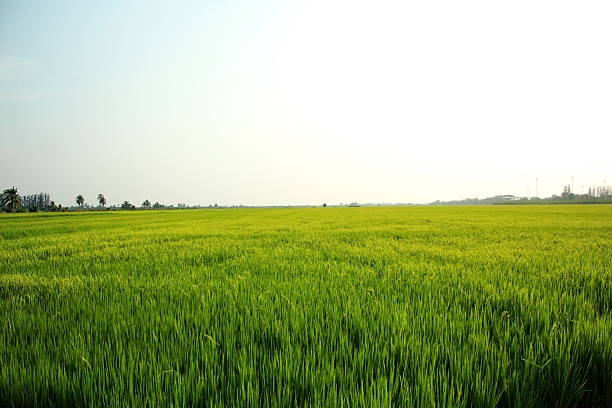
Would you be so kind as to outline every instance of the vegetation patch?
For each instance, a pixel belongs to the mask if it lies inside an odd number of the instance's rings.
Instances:
[[[104,218],[91,211],[72,216],[19,214],[0,216],[0,406],[403,406],[426,407],[609,407],[612,399],[612,206],[538,206],[319,208],[104,212]]]

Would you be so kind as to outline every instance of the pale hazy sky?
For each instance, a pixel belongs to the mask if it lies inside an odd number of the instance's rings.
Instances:
[[[539,177],[539,196],[559,194],[574,174],[575,192],[590,185],[612,184],[612,4],[606,1],[330,1],[48,1],[0,0],[0,188],[16,185],[21,193],[49,192],[55,201],[70,205],[79,192],[92,204],[98,192],[105,194],[109,203],[159,201],[168,204],[277,204],[361,202],[420,202],[502,194],[535,195],[535,177]]]

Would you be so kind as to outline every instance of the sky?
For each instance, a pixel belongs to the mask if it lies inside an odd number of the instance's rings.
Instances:
[[[266,1],[56,1],[0,0],[0,188],[16,186],[21,194],[48,192],[57,203],[72,204],[78,193],[93,205],[99,192],[105,195],[109,204],[150,200],[167,204],[280,205],[362,202],[418,203],[504,194],[535,196],[543,197],[558,193],[574,179],[574,191],[578,193],[592,185],[612,184],[612,5],[610,1],[517,0],[513,1]]]

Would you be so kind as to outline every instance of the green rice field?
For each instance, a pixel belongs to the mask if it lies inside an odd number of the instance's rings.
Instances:
[[[399,207],[245,209],[9,214],[0,215],[0,406],[33,407],[71,406],[338,407],[612,407],[612,205],[541,206]]]

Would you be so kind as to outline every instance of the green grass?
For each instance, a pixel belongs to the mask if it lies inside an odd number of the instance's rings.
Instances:
[[[284,406],[547,407],[610,406],[612,397],[612,206],[559,206],[254,209],[109,212],[62,215],[36,214],[0,215],[0,406]]]

